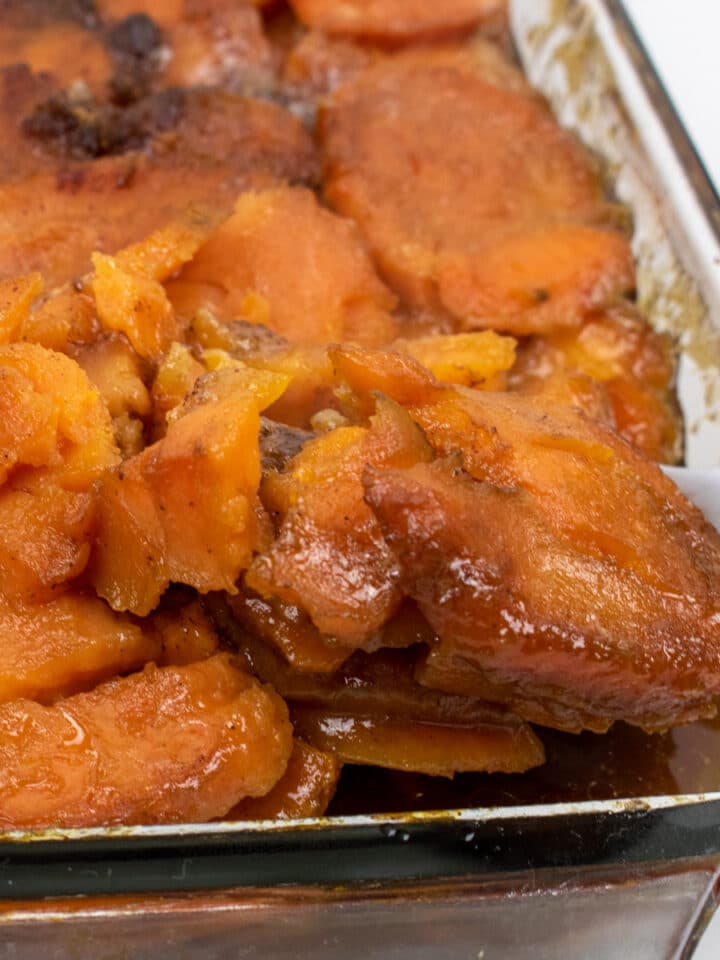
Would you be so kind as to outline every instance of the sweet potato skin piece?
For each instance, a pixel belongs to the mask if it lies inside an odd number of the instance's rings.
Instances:
[[[264,796],[242,800],[222,819],[234,821],[270,819],[292,819],[318,817],[324,814],[334,794],[341,770],[341,762],[332,754],[319,750],[296,738],[293,744],[293,750],[285,772],[275,786]]]
[[[266,794],[283,773],[292,749],[292,733],[283,701],[230,664],[228,655],[220,655],[188,667],[147,668],[141,673],[110,682],[46,708],[25,699],[0,706],[0,824],[7,829],[204,821],[221,816],[243,797]]]
[[[717,586],[720,578],[720,538],[656,469],[641,461],[637,470],[633,452],[608,437],[609,460],[597,464],[590,445],[561,454],[560,438],[550,459],[570,477],[553,494],[543,487],[550,474],[547,469],[537,482],[488,469],[488,482],[474,482],[458,468],[458,460],[399,471],[374,471],[366,477],[367,495],[401,564],[401,585],[414,597],[442,641],[432,656],[466,678],[463,691],[504,703],[528,720],[574,732],[584,728],[602,732],[617,718],[653,730],[715,714],[712,696],[720,690],[720,634],[718,630]],[[625,503],[623,533],[606,517],[617,502]],[[542,469],[542,436],[533,460]]]
[[[429,0],[352,0],[340,4],[332,0],[291,0],[291,5],[299,19],[306,25],[333,34],[346,35],[379,41],[440,38],[469,32],[486,19],[505,9],[505,0],[451,0],[441,6]]]
[[[412,304],[421,308],[450,310],[465,330],[489,327],[519,335],[579,324],[584,313],[624,294],[634,286],[632,255],[627,240],[608,226],[613,214],[603,199],[596,173],[582,146],[559,126],[540,99],[491,76],[488,82],[468,51],[411,50],[379,61],[337,91],[321,115],[320,136],[327,158],[325,196],[334,208],[358,221],[385,279]]]
[[[95,588],[114,608],[144,615],[154,608],[170,581],[189,584],[202,592],[221,589],[232,591],[240,570],[248,565],[259,538],[256,495],[260,478],[259,409],[281,393],[286,383],[282,378],[227,370],[204,379],[169,428],[167,435],[105,477],[99,494],[97,532],[90,573]]]
[[[395,327],[388,313],[395,307],[395,298],[377,277],[356,225],[321,208],[311,191],[300,188],[282,187],[267,191],[246,193],[238,199],[233,215],[211,237],[182,272],[178,280],[169,284],[169,294],[179,312],[189,317],[201,306],[208,307],[223,318],[248,318],[247,296],[258,295],[266,302],[266,316],[262,320],[270,329],[291,341],[324,344],[334,340],[353,340],[371,345],[384,343],[394,337]]]

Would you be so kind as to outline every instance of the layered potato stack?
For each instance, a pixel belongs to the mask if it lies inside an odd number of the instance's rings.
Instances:
[[[555,119],[512,62],[503,0],[298,0],[246,4],[236,0],[33,0],[0,8],[0,511],[0,822],[5,829],[309,816],[325,812],[345,762],[451,777],[459,771],[521,772],[544,762],[541,727],[602,732],[620,719],[651,731],[713,715],[720,686],[720,538],[656,466],[682,455],[673,345],[652,330],[633,302],[635,277],[626,213],[606,198],[594,158]]]

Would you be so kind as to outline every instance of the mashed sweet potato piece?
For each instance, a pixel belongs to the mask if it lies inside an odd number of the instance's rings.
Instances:
[[[635,287],[632,255],[626,238],[611,227],[611,215],[587,153],[571,135],[560,129],[543,102],[484,69],[466,50],[412,50],[378,61],[337,91],[322,115],[320,131],[327,162],[324,194],[335,209],[357,220],[386,279],[411,305],[449,311],[463,329],[489,328],[524,335],[578,325],[587,312],[611,302]]]
[[[202,821],[222,816],[243,797],[266,794],[282,776],[292,749],[292,734],[284,703],[273,693],[230,664],[227,654],[184,667],[146,668],[142,673],[114,680],[48,707],[23,699],[0,706],[0,823],[4,829]]]
[[[283,187],[272,190],[242,194],[235,205],[234,213],[205,244],[168,289],[177,312],[189,317],[200,307],[211,308],[220,318],[258,320],[290,341],[325,344],[334,340],[350,340],[372,345],[392,340],[396,329],[389,314],[397,301],[376,275],[356,225],[322,208],[310,191],[299,188]]]

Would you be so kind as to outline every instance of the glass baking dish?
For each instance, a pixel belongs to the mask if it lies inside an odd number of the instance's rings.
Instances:
[[[671,777],[646,776],[642,736],[620,727],[615,740],[636,736],[631,752],[615,747],[614,768],[630,770],[624,795],[603,794],[604,761],[598,761],[596,779],[573,783],[560,762],[532,786],[540,803],[529,803],[516,780],[462,779],[432,788],[422,779],[396,781],[380,772],[369,783],[374,808],[391,812],[369,816],[353,811],[353,783],[337,799],[329,817],[314,820],[11,833],[0,837],[0,957],[182,958],[186,957],[459,958],[651,958],[690,957],[715,907],[715,886],[720,870],[720,725],[706,725],[699,734],[675,733],[663,762]],[[575,129],[602,158],[611,190],[633,211],[640,302],[656,326],[678,335],[683,355],[679,387],[687,425],[687,463],[693,466],[720,464],[720,204],[618,0],[512,0],[511,15],[516,48],[532,82],[548,96],[562,122]],[[595,762],[592,736],[574,739],[569,763],[582,756],[588,770]],[[571,740],[558,735],[558,757]],[[394,814],[411,804],[420,811]]]

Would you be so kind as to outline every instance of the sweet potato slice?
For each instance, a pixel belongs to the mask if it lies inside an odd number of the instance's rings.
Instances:
[[[299,19],[308,26],[333,34],[352,36],[378,41],[393,41],[413,39],[432,39],[467,33],[480,25],[482,21],[505,9],[505,0],[451,0],[441,5],[428,0],[351,0],[339,3],[334,0],[291,0],[291,4]]]
[[[393,564],[373,516],[363,499],[361,477],[367,463],[409,463],[431,455],[421,434],[398,406],[381,401],[370,427],[341,427],[307,443],[284,474],[267,474],[261,491],[265,506],[281,520],[279,532],[271,547],[256,557],[246,577],[247,586],[267,598],[274,597],[305,610],[319,630],[352,649],[366,641],[387,620],[401,600],[395,585]]]
[[[6,829],[203,821],[222,816],[243,797],[266,794],[282,776],[292,749],[292,733],[283,701],[233,666],[226,654],[199,663],[175,668],[146,667],[144,672],[103,684],[90,693],[82,693],[47,708],[23,699],[0,706],[0,824]]]
[[[4,598],[50,599],[62,585],[82,572],[88,559],[96,495],[94,484],[107,469],[119,461],[108,411],[83,371],[72,359],[36,345],[23,343],[0,347],[0,444],[4,456],[0,468],[0,571]]]
[[[433,653],[436,666],[465,679],[461,691],[506,704],[528,720],[572,731],[588,728],[602,733],[618,718],[651,730],[715,714],[712,697],[720,690],[720,642],[717,589],[720,578],[720,538],[660,473],[612,437],[601,448],[596,437],[582,445],[564,445],[562,435],[546,413],[546,423],[537,425],[535,440],[515,438],[514,449],[527,442],[528,461],[517,470],[487,471],[487,482],[475,482],[458,469],[458,460],[399,471],[374,471],[366,477],[367,495],[401,564],[401,585],[412,595],[442,640]],[[556,487],[548,490],[550,462]],[[625,505],[621,516],[613,517],[617,502]],[[489,444],[505,442],[501,430]],[[438,683],[437,669],[426,682]]]
[[[3,653],[0,662],[0,702],[23,698],[47,702],[88,688],[98,682],[143,666],[147,662],[156,659],[161,649],[160,638],[127,618],[115,613],[93,595],[84,593],[68,593],[45,604],[10,604],[6,602],[0,605],[0,635]]]
[[[392,340],[396,329],[389,315],[396,299],[377,277],[356,225],[322,208],[310,191],[299,188],[283,187],[268,191],[247,193],[238,198],[233,215],[209,239],[177,279],[167,287],[178,312],[189,317],[200,307],[208,307],[224,318],[254,320],[259,297],[263,306],[260,321],[288,340],[323,344],[335,340],[356,340],[370,345]]]
[[[188,584],[202,591],[225,589],[232,592],[239,572],[249,564],[262,530],[256,491],[260,480],[259,411],[281,393],[287,382],[284,378],[238,368],[206,375],[170,425],[166,436],[104,478],[99,496],[97,533],[90,574],[97,591],[116,609],[145,614],[152,610],[171,581]]]
[[[410,50],[378,61],[336,92],[321,118],[320,134],[327,158],[325,194],[330,204],[359,223],[385,279],[416,307],[450,311],[464,329],[492,328],[520,335],[580,324],[583,314],[616,299],[635,287],[632,257],[627,239],[611,227],[612,212],[602,196],[596,171],[581,145],[560,127],[537,96],[511,86],[494,72],[488,78],[466,50]]]
[[[299,735],[321,750],[327,750],[345,762],[368,763],[447,776],[462,770],[524,770],[543,761],[543,748],[528,726],[507,710],[471,695],[456,695],[422,687],[414,677],[419,649],[382,649],[372,654],[357,652],[333,674],[296,671],[271,647],[246,629],[247,619],[234,619],[235,600],[230,606],[216,598],[212,611],[221,632],[234,644],[250,670],[277,690],[289,704]],[[424,731],[433,744],[425,756],[421,748]],[[417,630],[416,618],[411,618],[411,633]],[[384,642],[382,634],[377,639],[378,646]],[[413,639],[421,641],[429,637],[421,635]],[[454,747],[453,732],[458,735]]]
[[[215,224],[217,215],[227,215],[241,190],[272,185],[287,178],[299,183],[314,179],[317,173],[316,150],[300,122],[276,105],[223,91],[199,89],[166,94],[150,112],[158,115],[146,124],[146,149],[140,153],[132,144],[117,143],[115,155],[84,159],[68,164],[64,145],[40,139],[47,153],[46,167],[0,186],[0,280],[40,269],[49,290],[84,275],[90,268],[90,255],[94,250],[109,255],[178,219],[193,207]]]
[[[511,773],[525,771],[544,762],[544,753],[541,743],[527,725],[512,730],[499,727],[473,728],[409,722],[393,718],[382,719],[334,713],[317,708],[294,706],[292,712],[293,725],[298,734],[318,748],[332,753],[343,762],[365,764],[438,776],[453,777],[455,773],[474,771]]]
[[[334,755],[317,749],[295,738],[291,756],[284,774],[266,796],[242,800],[222,819],[229,820],[291,819],[317,817],[324,814],[335,792],[341,769],[341,763]]]

